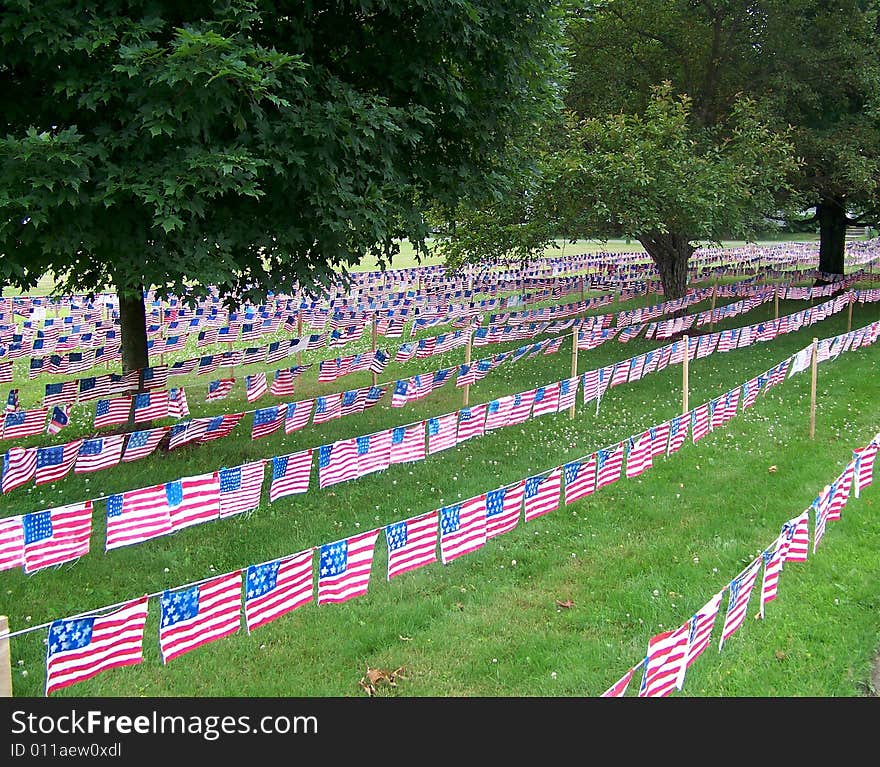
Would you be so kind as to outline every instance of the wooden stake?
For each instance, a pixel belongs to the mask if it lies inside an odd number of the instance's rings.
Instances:
[[[816,404],[817,386],[818,338],[814,338],[812,348],[811,373],[811,389],[810,412],[810,439],[815,439]]]
[[[850,332],[852,328],[852,317],[853,301],[849,299],[848,304],[848,317],[847,332]]]
[[[471,363],[472,351],[473,327],[469,330],[468,341],[466,346],[465,359],[465,365],[469,365]],[[470,384],[465,384],[463,388],[463,407],[468,407],[469,403],[469,392]]]
[[[682,338],[684,345],[683,370],[682,403],[682,413],[686,415],[689,411],[689,340],[686,334]]]
[[[303,326],[301,309],[298,310],[297,327],[297,337],[299,342],[301,343]],[[298,350],[297,355],[297,365],[300,366],[302,365],[302,352]]]
[[[375,353],[377,349],[377,325],[376,316],[374,313],[371,331],[372,343],[372,351],[375,359]],[[378,374],[374,371],[372,371],[372,385],[375,386],[377,385],[377,376]]]
[[[576,325],[572,333],[573,343],[571,365],[571,378],[575,378],[578,373],[578,329]],[[574,419],[575,415],[575,403],[573,402],[569,409],[569,415],[570,419]]]
[[[0,614],[0,697],[12,697],[11,657],[9,640],[5,638],[9,633],[8,617]]]

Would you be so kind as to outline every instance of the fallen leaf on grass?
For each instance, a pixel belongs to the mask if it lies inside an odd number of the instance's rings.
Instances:
[[[769,474],[770,473],[776,473],[778,469],[779,468],[775,465],[771,465],[768,469]]]
[[[571,599],[563,600],[556,600],[556,605],[561,608],[571,608],[575,605]]]

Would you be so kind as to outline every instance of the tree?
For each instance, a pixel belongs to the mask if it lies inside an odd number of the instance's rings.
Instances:
[[[779,130],[790,129],[796,153],[804,162],[790,182],[803,207],[814,210],[820,233],[819,271],[842,273],[846,225],[853,223],[872,223],[880,219],[880,61],[877,54],[880,31],[877,0],[658,0],[649,4],[630,0],[600,0],[580,4],[577,23],[569,25],[573,73],[566,103],[581,116],[596,116],[611,110],[638,113],[646,108],[653,86],[664,80],[672,81],[674,92],[690,95],[693,105],[691,117],[696,126],[711,126],[723,121],[740,93],[760,102],[769,122]]]
[[[522,175],[522,187],[496,203],[459,212],[455,235],[441,246],[453,257],[476,262],[487,256],[493,242],[503,242],[509,251],[530,257],[545,248],[554,233],[564,233],[567,237],[621,235],[638,239],[657,266],[666,296],[677,299],[687,292],[687,264],[698,242],[718,242],[723,236],[752,236],[774,204],[795,164],[789,142],[762,122],[752,101],[742,99],[734,103],[726,123],[697,129],[692,118],[693,107],[688,96],[674,96],[669,82],[655,88],[643,115],[622,113],[579,121],[571,115],[539,134],[548,137],[536,152],[540,164],[533,173]]]
[[[560,15],[553,0],[449,0],[367,0],[297,3],[295,13],[270,0],[119,0],[92,6],[61,0],[9,0],[0,16],[0,123],[0,282],[27,289],[50,270],[60,291],[96,291],[112,284],[119,296],[124,370],[147,366],[143,290],[198,298],[214,285],[230,305],[263,299],[269,290],[290,292],[330,283],[369,252],[387,262],[404,236],[424,252],[427,229],[423,211],[432,203],[453,204],[467,191],[491,187],[503,179],[508,135],[537,120],[556,100]]]

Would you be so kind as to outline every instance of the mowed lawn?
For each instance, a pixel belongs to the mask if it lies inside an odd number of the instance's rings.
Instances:
[[[158,599],[151,600],[142,665],[113,670],[56,694],[76,696],[362,696],[358,682],[367,667],[407,670],[396,688],[379,692],[399,696],[598,696],[643,656],[651,635],[681,625],[773,541],[784,522],[801,513],[878,429],[880,347],[874,345],[820,365],[816,439],[808,439],[810,372],[789,378],[719,430],[663,459],[641,477],[620,482],[489,541],[483,548],[444,566],[439,561],[387,582],[385,534],[378,538],[368,594],[341,605],[308,605],[248,635],[245,630],[162,665],[158,650]],[[253,514],[207,524],[126,549],[103,553],[104,505],[96,502],[91,553],[77,562],[29,576],[19,571],[3,572],[1,609],[16,630],[298,552],[438,508],[590,454],[681,412],[681,365],[608,390],[599,407],[578,403],[574,421],[566,413],[544,416],[476,438],[421,461],[320,491],[314,469],[310,493],[269,503],[265,481],[263,503]],[[709,648],[688,672],[681,696],[855,696],[867,694],[871,660],[880,642],[878,487],[872,486],[850,502],[806,563],[789,563],[780,577],[779,596],[756,621],[757,593],[743,627],[717,651],[726,597]],[[228,438],[88,475],[69,476],[54,486],[20,488],[3,497],[4,515],[25,513],[287,453],[453,411],[461,406],[461,391],[449,384],[426,399],[399,410],[384,403],[363,414],[251,441],[249,415]],[[814,326],[752,347],[693,361],[690,366],[690,406],[699,404],[747,381],[817,338],[846,331],[847,313],[843,312]],[[501,366],[469,391],[472,405],[562,379],[570,374],[570,336],[559,353]],[[37,697],[44,690],[45,629],[12,639],[14,694]],[[242,381],[223,403],[203,403],[208,377],[183,379],[193,416],[254,409],[244,399]],[[659,346],[639,339],[624,344],[614,341],[578,356],[580,373]],[[462,348],[444,355],[387,368],[380,382],[461,363]],[[368,384],[369,373],[318,386],[314,367],[299,380],[296,399]],[[74,422],[63,438],[90,435],[94,402],[74,408]],[[773,317],[772,301],[715,329],[745,325]],[[855,305],[853,328],[880,319],[880,305]],[[518,343],[474,348],[474,359],[517,347]],[[23,387],[23,398],[33,404],[44,380]],[[651,296],[604,309],[608,311],[662,301]],[[782,301],[780,314],[801,310],[808,302]]]

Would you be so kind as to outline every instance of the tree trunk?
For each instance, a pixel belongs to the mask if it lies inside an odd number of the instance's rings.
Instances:
[[[817,207],[817,215],[820,227],[820,247],[818,271],[839,275],[844,275],[844,262],[847,222],[846,210],[842,199],[838,197],[824,197]],[[817,279],[815,285],[827,284],[828,280]]]
[[[137,288],[133,293],[118,289],[117,294],[119,299],[122,366],[124,373],[148,367],[149,362],[147,342],[145,308],[141,289]]]
[[[686,235],[679,233],[665,233],[654,232],[640,235],[638,239],[650,256],[658,269],[666,301],[684,297],[687,291],[688,262],[695,249]]]

